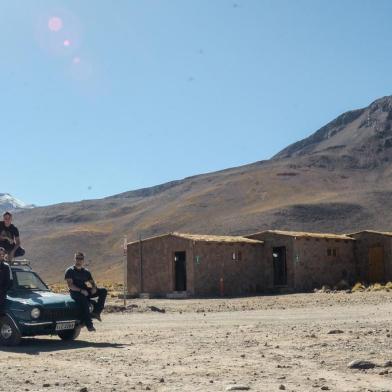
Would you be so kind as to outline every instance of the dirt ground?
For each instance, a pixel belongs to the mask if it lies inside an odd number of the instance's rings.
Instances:
[[[0,391],[128,391],[132,390],[171,391],[215,391],[238,390],[241,386],[252,391],[317,391],[321,390],[340,391],[392,391],[392,368],[385,362],[392,359],[392,292],[364,292],[366,293],[299,294],[231,299],[179,300],[130,300],[126,312],[119,312],[121,302],[112,300],[107,309],[102,323],[96,323],[97,332],[89,333],[84,329],[78,340],[67,344],[54,337],[26,338],[20,347],[0,349],[1,378]],[[365,370],[350,369],[347,365],[354,360],[370,360],[376,365],[373,369]]]

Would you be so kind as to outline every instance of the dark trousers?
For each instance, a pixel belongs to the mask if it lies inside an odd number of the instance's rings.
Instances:
[[[89,296],[86,296],[79,292],[73,291],[70,292],[70,296],[76,302],[80,309],[81,315],[81,321],[88,327],[93,326],[92,320],[90,315],[89,306],[92,302],[94,306],[94,312],[99,313],[103,310],[107,294],[107,290],[103,288],[97,288],[97,292],[95,294],[91,294],[91,289],[87,290],[89,292]],[[90,298],[94,298],[98,296],[98,303],[90,301]]]
[[[7,296],[6,292],[0,292],[0,316],[4,315],[6,311],[6,296]]]
[[[14,257],[20,257],[25,255],[25,249],[20,247],[18,247],[15,252]]]
[[[91,294],[91,289],[87,290],[89,291],[89,297],[87,298],[94,298],[98,297],[98,301],[96,303],[95,301],[93,302],[94,308],[94,312],[99,314],[100,313],[101,313],[104,308],[105,303],[107,295],[107,290],[104,288],[97,288],[97,290],[95,294]]]
[[[21,247],[19,247],[15,250],[14,257],[14,258],[19,257],[21,257],[25,255],[25,249]],[[11,251],[7,251],[8,255]]]

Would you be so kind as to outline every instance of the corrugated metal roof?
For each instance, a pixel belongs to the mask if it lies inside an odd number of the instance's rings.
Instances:
[[[330,233],[321,233],[293,231],[271,230],[267,230],[249,235],[249,237],[259,234],[269,233],[288,236],[303,238],[315,238],[334,239],[351,240],[355,240],[347,235],[342,235]]]
[[[169,236],[173,236],[190,240],[195,241],[211,242],[234,243],[244,243],[261,244],[264,242],[259,240],[255,240],[239,236],[231,236],[211,235],[183,233],[175,232],[170,233],[166,233],[158,236],[143,238],[142,241],[144,241],[161,238]],[[140,241],[135,241],[128,243],[128,245],[137,243]]]

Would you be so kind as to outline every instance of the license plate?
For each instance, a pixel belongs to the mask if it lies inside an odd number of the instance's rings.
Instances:
[[[56,331],[67,330],[74,329],[75,325],[75,322],[58,322],[56,325]]]

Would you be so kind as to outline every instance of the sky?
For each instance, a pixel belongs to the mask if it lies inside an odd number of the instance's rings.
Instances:
[[[177,179],[268,159],[288,145],[309,135],[343,112],[365,106],[381,96],[392,95],[392,1],[384,0],[45,0],[0,0],[0,128],[3,159],[0,192],[7,192],[27,203],[43,205],[104,197]]]

